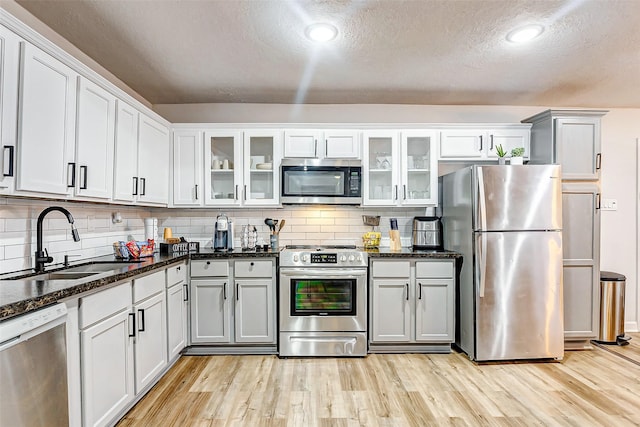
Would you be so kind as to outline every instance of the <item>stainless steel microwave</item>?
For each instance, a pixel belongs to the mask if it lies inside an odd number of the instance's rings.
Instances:
[[[302,159],[284,159],[281,164],[281,203],[286,204],[361,204],[362,200],[361,194],[362,176],[361,162],[352,160]]]

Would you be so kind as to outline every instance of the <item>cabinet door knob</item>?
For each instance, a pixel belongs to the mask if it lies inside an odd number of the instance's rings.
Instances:
[[[254,266],[254,262],[250,262],[250,266]]]
[[[206,264],[209,265],[210,265],[210,261],[207,261]]]

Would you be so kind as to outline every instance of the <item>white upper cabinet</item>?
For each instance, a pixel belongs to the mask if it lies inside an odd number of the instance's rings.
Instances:
[[[204,199],[206,205],[233,206],[241,206],[240,188],[242,180],[241,166],[242,162],[242,132],[233,130],[227,131],[205,131],[204,150],[205,190]]]
[[[406,205],[437,205],[438,200],[437,189],[437,181],[438,175],[435,148],[437,137],[436,131],[414,130],[406,130],[401,132],[401,159],[402,185],[401,204]]]
[[[119,202],[131,202],[143,205],[167,205],[169,192],[170,144],[169,129],[162,124],[148,117],[123,101],[118,101],[115,140],[113,200]]]
[[[169,179],[170,138],[169,130],[166,126],[152,119],[144,114],[139,114],[138,157],[138,200],[143,203],[168,205]]]
[[[279,170],[282,151],[281,132],[266,130],[250,130],[244,132],[243,145],[243,204],[248,206],[253,205],[260,206],[279,205]]]
[[[76,163],[77,173],[75,181],[75,196],[108,199],[112,197],[115,118],[115,106],[116,98],[105,90],[80,76],[78,88]]]
[[[21,38],[0,24],[0,144],[0,194],[11,194],[14,189],[14,180],[16,172],[16,158],[18,93],[20,49]]]
[[[253,129],[242,132],[238,130],[218,131],[206,131],[204,138],[204,176],[205,182],[204,201],[205,205],[224,206],[271,206],[279,204],[279,169],[282,150],[281,133],[276,130],[268,130]]]
[[[428,130],[404,130],[402,131],[364,131],[363,136],[363,204],[369,206],[417,206],[436,205],[438,200],[437,187],[437,161],[435,153],[435,146],[437,138],[437,132]]]
[[[183,206],[199,206],[203,204],[203,194],[204,190],[202,185],[203,167],[203,133],[200,131],[175,131],[173,137],[173,204]]]
[[[361,159],[360,131],[348,130],[331,130],[297,129],[286,129],[284,132],[284,158],[319,158],[342,159]]]
[[[133,202],[137,199],[139,183],[138,182],[137,166],[138,152],[138,119],[139,113],[136,109],[122,101],[117,101],[117,105],[114,160],[114,174],[113,197],[113,201]]]
[[[528,160],[530,149],[530,125],[506,125],[505,126],[479,127],[470,128],[466,126],[460,128],[442,129],[440,137],[439,156],[440,160],[464,161],[497,160],[496,147],[500,144],[509,158],[511,149],[519,147],[525,148],[524,158]]]
[[[74,164],[76,85],[77,74],[70,68],[36,47],[27,43],[21,43],[20,107],[18,125],[17,190],[46,193],[66,196],[69,192],[69,188],[75,186]]]

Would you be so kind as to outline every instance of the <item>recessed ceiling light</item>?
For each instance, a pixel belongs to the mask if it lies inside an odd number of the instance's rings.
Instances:
[[[337,28],[330,24],[322,23],[319,23],[310,25],[306,28],[305,33],[308,38],[313,41],[324,42],[332,40],[336,37],[338,32]]]
[[[544,31],[544,27],[536,24],[537,25],[529,25],[515,29],[508,33],[506,37],[507,40],[514,43],[523,43],[533,39],[539,36]]]

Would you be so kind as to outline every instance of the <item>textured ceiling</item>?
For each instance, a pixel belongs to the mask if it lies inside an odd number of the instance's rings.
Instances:
[[[287,1],[283,0],[16,0],[22,6],[154,104],[242,102],[266,103],[532,105],[587,107],[640,107],[640,0],[570,0],[566,1],[476,0],[366,0]],[[304,27],[316,21],[332,22],[339,30],[338,39],[322,48],[304,38]],[[541,23],[547,27],[541,37],[523,46],[506,42],[505,35],[515,27],[530,23]]]

